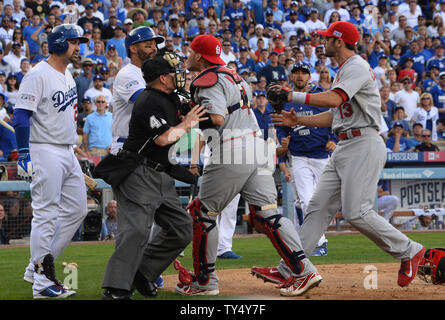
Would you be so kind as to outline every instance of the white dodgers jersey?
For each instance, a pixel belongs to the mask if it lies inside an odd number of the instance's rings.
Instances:
[[[77,143],[78,138],[76,130],[77,116],[77,93],[75,81],[67,68],[64,74],[56,70],[45,61],[41,61],[30,72],[26,74],[21,83],[17,99],[16,108],[18,108],[32,111],[33,113],[30,119],[30,142],[37,143],[62,144],[73,145]]]
[[[143,78],[141,69],[133,64],[129,63],[119,71],[113,84],[113,93],[112,97],[113,115],[112,131],[113,141],[120,137],[127,138],[129,133],[129,124],[134,104],[130,100],[134,93],[142,89],[145,89],[146,84]]]

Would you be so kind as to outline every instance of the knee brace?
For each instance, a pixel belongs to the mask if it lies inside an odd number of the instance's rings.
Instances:
[[[48,279],[52,281],[57,285],[62,286],[62,285],[59,280],[56,279],[54,260],[53,256],[51,254],[47,254],[44,258],[41,264],[35,264],[35,271],[37,274],[41,274],[45,275]]]
[[[279,228],[282,226],[279,222],[283,215],[279,214],[264,218],[256,212],[259,211],[263,211],[269,209],[269,206],[265,206],[261,207],[253,205],[249,205],[249,221],[252,227],[254,227],[260,232],[266,234],[279,254],[283,259],[288,267],[296,274],[300,274],[303,270],[303,265],[302,261],[305,257],[304,252],[301,250],[297,252],[290,249],[282,239]]]
[[[203,213],[207,214],[208,210],[201,204],[199,198],[196,198],[186,207],[193,220],[193,246],[192,251],[194,272],[196,280],[200,285],[204,285],[208,283],[210,278],[209,274],[215,270],[215,263],[207,263],[207,257],[206,252],[207,248],[208,234],[212,229],[216,227],[216,221],[203,217]],[[209,224],[207,227],[206,223]]]

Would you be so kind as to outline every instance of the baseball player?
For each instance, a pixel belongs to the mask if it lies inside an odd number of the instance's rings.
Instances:
[[[354,227],[373,241],[383,250],[402,262],[398,275],[398,284],[403,287],[409,285],[416,275],[418,266],[423,257],[425,249],[422,245],[411,240],[372,210],[375,200],[377,183],[386,160],[386,151],[384,142],[378,133],[381,125],[381,102],[376,78],[368,63],[354,52],[359,39],[359,34],[355,26],[348,22],[340,21],[334,23],[325,31],[317,31],[324,39],[327,56],[336,58],[340,66],[331,90],[320,93],[287,92],[279,88],[272,88],[268,96],[272,99],[291,101],[298,104],[303,103],[330,109],[325,112],[310,116],[301,116],[293,109],[272,116],[273,121],[278,125],[290,126],[301,125],[313,127],[331,127],[338,137],[339,142],[320,178],[315,192],[308,205],[305,219],[299,231],[305,254],[310,254],[340,207],[346,220]],[[281,263],[283,269],[288,268]]]
[[[82,30],[77,25],[63,24],[52,29],[48,36],[50,56],[47,60],[39,63],[24,77],[19,90],[17,103],[14,112],[14,126],[19,150],[18,177],[30,181],[33,215],[30,239],[30,264],[25,273],[25,280],[33,283],[33,298],[65,298],[75,295],[75,292],[67,289],[56,279],[54,261],[64,250],[71,240],[87,213],[86,190],[81,168],[73,150],[78,138],[76,133],[77,109],[77,92],[75,82],[67,68],[68,64],[79,58],[79,43],[85,43],[89,40],[82,36]]]
[[[277,126],[277,133],[279,141],[290,136],[290,141],[288,145],[289,150],[293,181],[304,217],[307,211],[307,206],[313,194],[319,178],[324,168],[327,163],[331,152],[335,147],[337,140],[330,128],[318,128],[301,126],[289,127],[281,127]],[[314,93],[324,91],[319,87],[314,87],[310,88],[311,74],[311,68],[306,62],[296,62],[292,68],[290,77],[293,81],[295,90],[299,92],[307,92]],[[288,111],[293,107],[298,115],[314,115],[326,111],[322,108],[316,107],[305,104],[297,104],[289,102],[284,105],[284,110]],[[313,254],[318,256],[327,254],[327,240],[323,233],[317,245],[317,248]],[[299,221],[300,226],[304,221]]]
[[[188,58],[186,64],[189,70],[200,72],[191,85],[192,102],[205,107],[209,116],[208,120],[200,122],[200,127],[211,149],[212,153],[203,173],[198,197],[189,204],[188,209],[194,220],[193,251],[194,273],[180,267],[179,282],[174,289],[181,295],[219,295],[218,279],[215,269],[218,241],[217,217],[239,192],[249,204],[251,219],[256,228],[267,235],[290,270],[286,295],[301,295],[320,283],[322,279],[315,267],[303,253],[298,235],[291,221],[280,214],[277,208],[277,195],[272,173],[275,166],[273,159],[258,154],[254,157],[250,157],[260,150],[264,154],[266,142],[259,135],[260,130],[249,106],[252,95],[249,85],[232,69],[225,67],[224,61],[220,57],[221,43],[213,35],[199,35],[191,43],[191,54]]]
[[[113,108],[112,139],[112,143],[110,153],[116,155],[122,147],[128,136],[129,130],[129,124],[134,103],[139,95],[146,87],[146,83],[143,77],[141,69],[142,64],[146,59],[155,57],[158,49],[157,45],[164,42],[164,38],[160,36],[156,36],[153,30],[150,27],[142,26],[130,31],[125,40],[125,44],[130,63],[126,64],[117,74],[113,85],[113,92],[111,104]],[[160,287],[163,280],[161,275],[155,283]],[[154,230],[159,230],[155,223],[152,232],[153,235]]]
[[[112,140],[111,153],[116,154],[122,147],[128,135],[129,127],[129,123],[134,103],[139,95],[145,88],[146,84],[142,74],[141,68],[143,61],[156,55],[157,51],[157,45],[164,41],[163,37],[156,36],[153,30],[149,27],[142,26],[130,31],[125,40],[126,50],[131,62],[121,69],[116,76],[113,87],[113,92],[111,104],[113,108]]]

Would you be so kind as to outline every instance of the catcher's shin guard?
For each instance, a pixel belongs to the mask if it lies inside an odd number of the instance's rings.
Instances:
[[[53,256],[51,254],[47,254],[44,258],[42,262],[43,263],[37,264],[35,266],[35,271],[36,273],[45,275],[48,279],[52,281],[57,285],[61,285],[60,281],[56,279],[54,260]]]
[[[186,208],[193,219],[193,247],[192,251],[193,259],[193,264],[196,281],[201,285],[205,285],[209,282],[210,278],[209,274],[215,270],[215,263],[207,263],[207,257],[206,252],[207,248],[208,234],[212,229],[216,227],[216,221],[203,217],[202,209],[205,213],[206,209],[201,204],[199,198],[195,198]],[[206,223],[209,224],[207,227]]]
[[[296,274],[300,274],[304,269],[302,260],[305,258],[304,252],[301,250],[297,252],[292,250],[286,245],[281,236],[279,228],[282,226],[279,222],[283,215],[279,214],[264,218],[256,212],[266,210],[265,208],[253,205],[249,205],[249,221],[252,227],[254,227],[260,232],[266,234],[279,254],[283,259],[288,267]]]

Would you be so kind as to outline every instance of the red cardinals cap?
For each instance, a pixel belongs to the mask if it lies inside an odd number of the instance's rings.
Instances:
[[[192,42],[190,48],[196,52],[201,54],[203,58],[212,63],[225,65],[225,63],[220,57],[222,47],[220,42],[217,38],[212,35],[206,35],[200,35],[195,38]]]
[[[334,37],[340,39],[349,44],[355,46],[358,44],[359,37],[359,33],[356,27],[352,23],[345,21],[339,21],[332,23],[330,27],[326,30],[317,30],[317,33],[323,36],[330,37]]]

